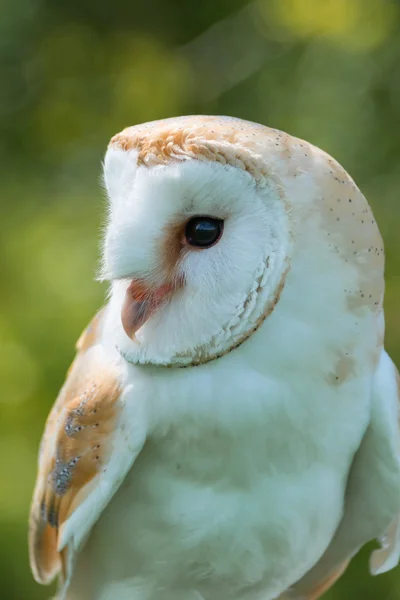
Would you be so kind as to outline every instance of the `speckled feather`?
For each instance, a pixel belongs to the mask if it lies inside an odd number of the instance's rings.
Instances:
[[[45,583],[52,579],[61,568],[64,572],[63,555],[58,550],[60,533],[64,524],[72,513],[96,484],[96,478],[107,463],[111,440],[118,412],[119,384],[115,373],[108,364],[102,364],[91,356],[90,349],[96,345],[101,313],[94,318],[77,343],[78,354],[68,373],[67,380],[48,418],[40,450],[38,477],[31,510],[29,540],[31,565],[36,579],[40,582]]]

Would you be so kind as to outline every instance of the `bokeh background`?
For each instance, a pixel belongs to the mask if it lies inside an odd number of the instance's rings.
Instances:
[[[387,251],[387,347],[400,366],[400,134],[400,4],[386,0],[232,0],[95,0],[0,0],[0,200],[1,204],[0,317],[0,463],[0,599],[5,600],[36,600],[48,598],[53,590],[35,585],[29,572],[26,542],[27,516],[36,467],[36,454],[44,420],[62,382],[77,336],[103,300],[104,288],[94,281],[98,256],[98,236],[104,213],[104,198],[100,183],[101,162],[109,137],[128,125],[173,115],[197,113],[233,115],[277,127],[317,144],[335,156],[351,173],[372,204],[385,239]],[[326,596],[327,600],[400,600],[400,571],[372,579],[367,570],[368,548],[356,559],[342,581]]]

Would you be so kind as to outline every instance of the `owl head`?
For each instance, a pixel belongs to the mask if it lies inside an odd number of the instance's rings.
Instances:
[[[380,309],[383,291],[383,249],[378,229],[367,202],[352,180],[337,162],[315,147],[280,131],[237,119],[198,116],[168,119],[126,129],[112,138],[104,160],[104,179],[109,201],[108,218],[103,250],[102,278],[112,282],[108,321],[118,349],[130,363],[181,366],[202,364],[230,353],[257,336],[268,336],[269,323],[288,313],[317,327],[321,321],[335,319],[338,311],[367,311],[372,314]]]

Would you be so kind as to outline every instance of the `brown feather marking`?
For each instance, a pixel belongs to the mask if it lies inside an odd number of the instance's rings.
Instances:
[[[177,275],[178,267],[181,257],[181,253],[184,248],[183,240],[185,227],[187,219],[179,219],[178,221],[170,224],[165,228],[160,249],[160,262],[162,266],[162,273],[166,275],[166,280],[173,282],[177,282]]]
[[[336,364],[334,370],[326,375],[325,380],[332,386],[339,386],[355,376],[356,372],[357,365],[355,360],[349,352],[338,352],[336,357]]]
[[[57,551],[57,530],[43,520],[36,522],[32,515],[29,531],[29,536],[30,554],[35,556],[35,566],[31,565],[34,571],[35,579],[40,582],[49,582],[55,577],[60,568],[60,560]]]
[[[100,315],[96,315],[92,327],[87,329],[78,343],[78,354],[70,370],[68,377],[48,418],[40,450],[38,476],[31,511],[29,541],[31,567],[36,580],[42,583],[51,581],[63,565],[63,560],[57,549],[60,530],[67,519],[96,485],[99,473],[108,459],[110,442],[118,414],[118,399],[120,395],[120,388],[116,372],[108,365],[102,364],[94,348],[98,338]]]
[[[50,474],[51,482],[51,500],[48,506],[49,512],[54,504],[56,522],[63,522],[68,518],[70,505],[78,490],[82,488],[94,478],[102,467],[107,456],[107,443],[112,433],[115,424],[116,414],[116,401],[119,395],[119,386],[113,377],[110,382],[107,373],[98,375],[98,381],[92,384],[91,389],[85,390],[80,396],[73,398],[66,408],[56,443],[56,459]],[[50,512],[48,516],[49,522],[51,517]]]
[[[348,566],[350,561],[346,560],[345,562],[341,564],[337,570],[317,586],[311,593],[311,594],[306,596],[307,600],[317,600],[331,588],[344,573]]]
[[[225,164],[230,164],[250,173],[258,181],[273,176],[266,167],[265,161],[261,160],[258,154],[254,153],[254,144],[249,144],[250,139],[246,135],[240,136],[237,128],[239,124],[229,123],[210,117],[175,119],[175,125],[169,120],[160,121],[128,128],[117,134],[110,140],[110,145],[127,151],[133,149],[138,151],[137,160],[138,165],[150,166],[160,164],[166,164],[172,160],[180,160],[188,158],[196,158],[200,160],[209,160]],[[266,128],[261,129],[265,137]]]
[[[351,560],[347,560],[342,563],[339,566],[334,572],[330,574],[321,581],[311,590],[304,590],[296,584],[287,592],[280,596],[278,600],[317,600],[329,590],[338,580],[344,573]]]
[[[83,332],[76,343],[76,347],[77,351],[83,352],[95,344],[99,337],[100,329],[104,315],[104,308],[97,313]]]

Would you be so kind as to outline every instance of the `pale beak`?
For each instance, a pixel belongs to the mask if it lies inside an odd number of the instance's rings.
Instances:
[[[127,289],[125,299],[121,311],[121,320],[124,330],[130,339],[135,340],[136,333],[159,307],[164,305],[170,297],[175,287],[170,284],[164,284],[157,287],[152,287],[141,280],[133,280]]]

